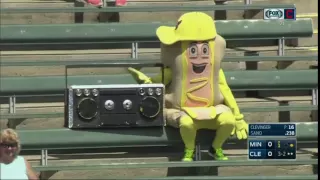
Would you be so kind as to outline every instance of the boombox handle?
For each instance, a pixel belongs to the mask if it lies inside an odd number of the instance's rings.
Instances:
[[[162,77],[162,82],[164,85],[164,65],[161,63],[154,60],[130,60],[130,62],[126,61],[124,62],[120,62],[124,60],[120,60],[114,61],[116,60],[110,60],[110,61],[103,63],[90,63],[84,64],[66,65],[65,68],[65,115],[67,115],[67,110],[68,90],[68,69],[83,68],[91,68],[116,67],[131,67],[135,68],[150,67],[161,67]]]
[[[159,67],[161,68],[162,76],[162,82],[164,85],[164,65],[161,63],[154,60],[131,60],[130,62],[126,61],[127,62],[120,62],[124,60],[120,60],[114,61],[115,60],[110,60],[110,62],[100,63],[90,63],[84,64],[66,65],[65,68],[65,88],[67,91],[68,87],[68,69],[83,68],[98,68],[109,67],[107,68],[114,67],[131,67],[135,68],[150,67]]]

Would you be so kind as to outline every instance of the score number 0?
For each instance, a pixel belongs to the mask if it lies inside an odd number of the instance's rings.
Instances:
[[[272,141],[268,141],[267,145],[269,149],[273,149],[273,145]],[[267,151],[267,156],[269,157],[273,157],[273,152],[271,151]]]

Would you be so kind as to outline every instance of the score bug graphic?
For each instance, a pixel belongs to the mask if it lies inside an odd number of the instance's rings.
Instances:
[[[275,8],[273,9],[264,9],[264,19],[267,20],[295,20],[296,18],[296,9],[292,8],[282,9]]]
[[[248,159],[250,160],[265,159],[263,160],[269,159],[267,160],[276,159],[288,159],[292,160],[296,159],[296,139],[277,139],[271,140],[273,139],[267,140],[259,139],[256,139],[252,140],[248,140]]]

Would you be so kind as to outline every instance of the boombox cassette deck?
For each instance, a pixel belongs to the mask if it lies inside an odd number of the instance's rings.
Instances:
[[[66,123],[68,127],[73,129],[82,128],[95,128],[118,127],[135,127],[158,126],[164,126],[164,119],[163,112],[165,88],[163,84],[129,84],[125,85],[75,85],[71,86],[67,89],[66,102]]]

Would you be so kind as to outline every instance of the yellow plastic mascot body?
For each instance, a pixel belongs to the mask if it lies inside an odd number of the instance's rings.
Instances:
[[[226,81],[223,70],[220,67],[221,61],[224,55],[226,44],[225,40],[220,36],[216,32],[215,24],[212,18],[206,14],[201,12],[190,12],[181,16],[177,23],[176,27],[170,27],[162,26],[157,29],[157,35],[161,42],[161,59],[166,67],[164,76],[167,87],[165,99],[165,113],[167,124],[174,127],[180,128],[180,133],[185,146],[185,152],[183,161],[192,161],[194,154],[196,134],[198,129],[209,129],[216,130],[216,136],[208,153],[217,160],[227,160],[222,151],[222,146],[229,136],[235,133],[239,139],[247,139],[248,125],[243,119],[233,95]],[[144,83],[161,82],[161,75],[154,78],[149,78],[140,72],[130,67],[129,70],[139,81]]]

